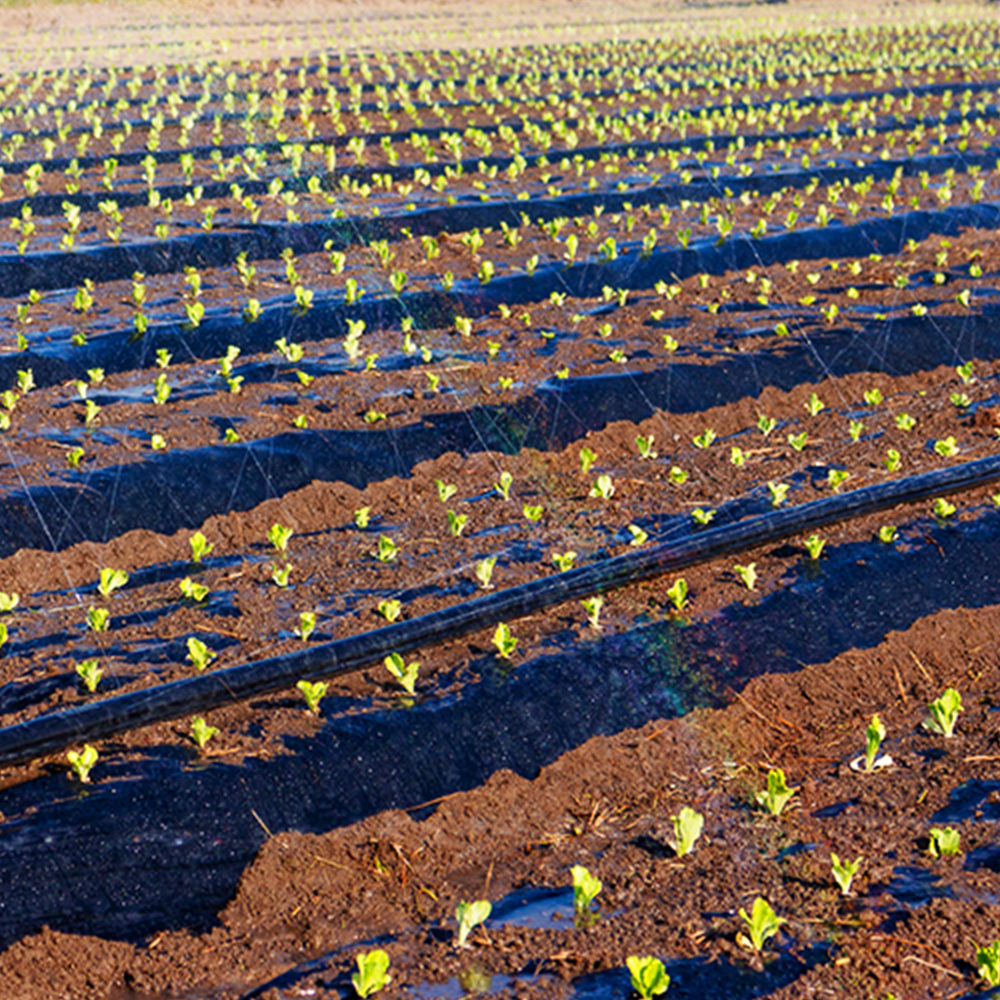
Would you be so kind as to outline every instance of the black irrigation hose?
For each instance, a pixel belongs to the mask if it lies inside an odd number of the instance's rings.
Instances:
[[[65,710],[0,730],[0,764],[12,764],[137,727],[168,720],[284,689],[300,681],[334,677],[371,665],[392,651],[402,653],[591,594],[609,591],[648,578],[796,535],[832,523],[863,516],[890,507],[969,489],[1000,478],[1000,455],[836,495],[693,534],[690,538],[653,545],[597,563],[526,583],[356,636],[316,645],[305,650],[244,664]]]

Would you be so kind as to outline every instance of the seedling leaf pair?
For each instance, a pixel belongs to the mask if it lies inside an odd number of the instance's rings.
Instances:
[[[413,661],[406,665],[403,657],[399,654],[394,652],[386,656],[383,662],[387,670],[399,683],[410,696],[414,695],[420,665],[418,661]]]
[[[788,803],[798,790],[798,787],[789,787],[786,783],[785,775],[782,769],[771,769],[768,774],[766,789],[756,793],[755,797],[757,804],[764,808],[770,815],[777,816],[781,814]]]
[[[571,868],[571,873],[574,903],[574,912],[578,918],[584,916],[589,910],[590,904],[603,888],[602,882],[582,865],[576,865]]]
[[[467,947],[467,940],[470,933],[474,928],[488,919],[492,909],[490,901],[485,900],[480,900],[469,903],[464,901],[460,902],[455,912],[455,916],[458,923],[457,947],[462,948]]]
[[[852,863],[846,860],[842,861],[837,854],[831,852],[831,863],[833,878],[844,896],[849,895],[852,882],[860,867],[863,857],[858,857]]]
[[[743,935],[738,935],[737,940],[745,948],[748,944],[755,951],[759,953],[763,948],[766,941],[777,934],[785,919],[777,916],[769,903],[761,897],[757,897],[754,901],[749,916],[744,908],[740,908],[739,915],[746,923],[749,931],[749,940]]]
[[[692,852],[695,844],[700,837],[704,826],[704,816],[692,808],[685,806],[680,809],[677,815],[671,817],[673,828],[673,841],[671,845],[678,857],[683,857]]]
[[[631,983],[634,990],[645,1000],[666,992],[670,983],[670,977],[665,971],[664,965],[660,959],[650,956],[643,957],[633,956],[627,956],[626,965],[631,975]]]
[[[948,738],[952,738],[959,713],[963,710],[960,693],[954,688],[949,687],[940,697],[931,703],[928,707],[931,714],[923,723],[924,727],[930,731]]]
[[[387,973],[390,961],[386,952],[380,949],[376,949],[356,956],[358,971],[352,975],[352,984],[358,996],[363,1000],[372,994],[385,988],[392,979]]]

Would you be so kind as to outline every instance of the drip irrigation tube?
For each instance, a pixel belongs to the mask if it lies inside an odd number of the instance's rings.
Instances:
[[[137,727],[188,715],[293,686],[297,681],[330,678],[370,666],[392,651],[401,653],[591,594],[608,591],[651,577],[799,534],[828,524],[864,516],[886,508],[970,489],[1000,478],[1000,455],[816,500],[697,533],[686,539],[653,545],[596,563],[510,588],[376,630],[289,653],[86,704],[0,729],[0,764],[12,764]]]

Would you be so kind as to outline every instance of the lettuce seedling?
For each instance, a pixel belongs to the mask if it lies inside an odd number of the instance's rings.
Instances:
[[[783,769],[770,769],[767,778],[767,788],[754,794],[757,804],[764,808],[771,816],[779,816],[793,796],[798,791],[798,787],[789,787],[786,783],[786,779]]]
[[[692,852],[695,844],[700,837],[704,826],[704,816],[692,808],[684,806],[679,811],[677,815],[671,816],[673,828],[673,841],[671,845],[678,857],[683,857]]]
[[[916,425],[916,420],[906,413],[901,413],[896,415],[895,420],[897,427],[904,431],[912,430]]]
[[[89,744],[85,744],[83,750],[78,752],[72,750],[67,752],[67,757],[78,780],[82,783],[90,783],[89,773],[98,760],[98,751]]]
[[[654,436],[650,435],[647,437],[638,435],[635,440],[639,453],[640,459],[647,460],[655,459],[658,454],[653,448]]]
[[[667,596],[673,605],[676,611],[682,612],[687,602],[688,588],[685,578],[678,578],[666,592]]]
[[[129,580],[129,575],[126,571],[109,568],[103,568],[100,572],[100,577],[98,585],[98,589],[102,596],[107,597],[116,590],[125,586]]]
[[[509,627],[506,623],[500,622],[497,626],[492,640],[499,656],[504,659],[510,659],[517,645],[518,640],[513,636]]]
[[[375,554],[377,559],[381,562],[390,562],[395,560],[399,550],[390,537],[380,534],[378,542],[378,548]]]
[[[197,602],[204,600],[209,595],[209,587],[203,584],[197,583],[189,577],[185,577],[179,582],[178,586],[183,596],[188,599]]]
[[[540,521],[544,513],[544,506],[540,505],[531,505],[525,504],[523,507],[523,512],[526,519],[534,523]]]
[[[209,649],[205,643],[195,637],[188,637],[187,644],[188,653],[186,659],[194,665],[197,670],[202,671],[216,658],[216,654]]]
[[[315,629],[316,625],[316,616],[314,612],[308,611],[300,612],[299,621],[299,625],[295,632],[303,642],[307,641]]]
[[[192,719],[191,726],[191,735],[199,750],[203,750],[210,739],[219,733],[219,729],[208,724],[203,717],[197,716]]]
[[[757,427],[766,438],[777,426],[777,421],[767,415],[761,414],[758,419],[757,423]]]
[[[20,598],[18,593],[9,593],[0,592],[0,612],[8,613],[11,612],[18,606]]]
[[[418,676],[420,664],[417,660],[406,664],[403,657],[399,654],[394,652],[386,656],[383,661],[387,670],[399,683],[410,696],[415,695],[415,686]]]
[[[703,434],[695,436],[692,441],[696,448],[704,450],[708,449],[716,439],[717,435],[713,428],[706,428]]]
[[[808,441],[808,433],[803,431],[800,435],[790,434],[787,437],[788,442],[795,451],[799,452],[803,451]]]
[[[364,506],[354,511],[353,518],[355,524],[359,529],[364,530],[369,526],[371,506]]]
[[[641,957],[629,955],[626,959],[626,964],[631,976],[631,985],[643,1000],[647,1000],[666,992],[670,983],[670,977],[666,972],[662,961],[656,957],[650,956]]]
[[[356,993],[363,1000],[372,994],[385,988],[392,979],[387,973],[390,962],[389,957],[385,951],[380,949],[375,949],[368,952],[359,954],[356,959],[358,971],[352,975],[352,984]]]
[[[864,858],[859,856],[853,862],[841,861],[837,854],[831,852],[831,862],[833,878],[844,896],[848,896],[853,879],[857,873]]]
[[[941,696],[933,701],[928,707],[931,714],[923,723],[924,728],[950,739],[954,734],[954,729],[957,722],[958,713],[962,711],[961,695],[955,688],[949,687]]]
[[[777,507],[786,499],[789,488],[789,484],[783,483],[776,483],[772,481],[768,481],[767,486],[770,494],[772,507]]]
[[[717,511],[714,509],[706,510],[700,507],[696,507],[691,511],[693,520],[700,526],[704,526],[710,523],[714,518]]]
[[[732,446],[730,450],[730,463],[737,467],[741,467],[745,465],[746,458],[742,449],[737,446]]]
[[[877,387],[870,390],[866,390],[863,394],[864,401],[869,405],[874,406],[878,406],[883,400],[883,396],[881,392]]]
[[[749,933],[749,940],[743,935],[737,935],[737,941],[744,947],[749,946],[758,953],[762,950],[765,942],[778,933],[781,925],[786,922],[784,918],[777,917],[771,906],[761,897],[756,897],[749,916],[744,908],[740,908],[739,915],[747,924]]]
[[[81,678],[89,693],[95,693],[104,670],[99,667],[97,659],[92,658],[84,661],[76,665],[76,671]]]
[[[295,686],[301,693],[306,703],[308,711],[319,716],[319,706],[320,702],[325,695],[329,687],[328,683],[323,681],[311,682],[304,680],[300,680]]]
[[[895,541],[898,536],[898,532],[896,526],[892,525],[884,525],[879,528],[878,533],[879,540],[886,544],[890,544]]]
[[[955,856],[961,853],[960,841],[961,836],[959,831],[951,827],[940,828],[936,826],[929,831],[928,853],[934,858],[950,856]]]
[[[877,713],[872,718],[866,729],[866,750],[863,762],[863,770],[867,773],[871,773],[879,767],[884,767],[892,764],[892,759],[887,754],[879,758],[879,750],[886,735],[886,730]]]
[[[935,516],[941,518],[947,518],[954,514],[957,508],[943,497],[939,497],[934,502],[932,510]]]
[[[936,454],[941,457],[953,457],[959,453],[959,449],[952,435],[947,438],[935,441],[933,448]]]
[[[268,540],[277,552],[286,552],[288,543],[293,533],[292,529],[276,523],[270,527],[267,536]]]
[[[208,542],[206,538],[202,532],[198,531],[191,536],[190,542],[192,553],[191,561],[195,563],[201,563],[202,559],[213,551],[214,545]]]
[[[574,865],[571,869],[571,873],[574,903],[574,911],[578,919],[584,916],[589,912],[590,905],[603,888],[602,882],[581,865]]]
[[[689,473],[677,466],[672,466],[667,476],[674,485],[681,486],[685,484],[689,478]]]
[[[850,478],[850,472],[844,469],[830,469],[827,476],[828,482],[834,492],[838,492],[840,487]]]
[[[589,497],[596,498],[609,499],[614,494],[615,490],[611,476],[606,474],[601,474],[597,479],[588,494]]]
[[[442,503],[446,503],[451,497],[457,493],[458,489],[457,485],[453,484],[448,484],[439,478],[434,480],[437,490],[439,499]]]
[[[454,537],[460,536],[466,525],[468,520],[468,515],[462,514],[458,514],[450,508],[447,512],[447,517],[450,534]]]
[[[899,468],[901,461],[901,456],[898,450],[892,448],[888,448],[886,453],[886,457],[882,460],[888,472],[894,472]]]
[[[290,574],[293,568],[291,563],[286,563],[283,567],[276,564],[272,564],[272,572],[271,576],[274,583],[281,588],[286,588],[288,585]]]
[[[488,919],[492,909],[490,901],[485,900],[480,900],[469,903],[461,901],[455,911],[455,916],[458,923],[457,948],[467,948],[467,939],[470,933],[474,928]]]
[[[746,565],[734,565],[733,570],[736,575],[740,578],[748,590],[752,591],[755,589],[755,585],[757,578],[757,574],[755,568],[756,563],[752,562]]]
[[[599,620],[600,613],[603,607],[604,599],[602,595],[599,594],[583,599],[581,603],[588,616],[588,624],[596,630],[600,630],[602,626],[600,625]]]
[[[979,976],[991,987],[1000,986],[1000,940],[995,940],[992,944],[978,947],[976,951],[976,965]]]
[[[597,457],[596,453],[587,447],[582,447],[579,452],[580,469],[582,474],[586,475],[595,462]]]
[[[377,607],[378,613],[382,615],[385,620],[391,623],[397,620],[401,614],[401,601],[393,599],[391,600],[383,600],[378,603]]]
[[[815,392],[812,392],[808,401],[804,405],[810,415],[814,417],[825,408],[825,405]]]
[[[814,533],[805,539],[804,544],[811,560],[818,560],[827,542]]]
[[[630,545],[638,547],[644,544],[648,539],[648,533],[640,527],[634,524],[629,524],[626,529],[631,533],[632,537]]]
[[[87,616],[87,623],[89,628],[96,632],[102,632],[107,630],[109,626],[109,613],[107,609],[92,606],[88,609]]]
[[[491,579],[497,559],[494,555],[483,559],[476,563],[475,570],[475,575],[481,586],[485,590],[492,589]]]
[[[502,496],[504,500],[508,500],[510,490],[513,480],[513,475],[506,471],[501,471],[498,483],[494,484],[494,488]]]
[[[569,551],[565,553],[552,553],[552,560],[559,571],[566,571],[571,569],[578,553],[573,551]]]

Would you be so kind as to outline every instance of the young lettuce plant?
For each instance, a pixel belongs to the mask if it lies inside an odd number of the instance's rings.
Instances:
[[[506,623],[501,622],[497,625],[492,641],[497,651],[498,656],[504,659],[510,659],[516,648],[518,640],[513,636],[509,627]]]
[[[678,858],[685,856],[693,851],[695,844],[700,837],[704,826],[704,816],[692,808],[685,806],[680,809],[677,815],[671,817],[673,828],[673,840],[671,844]]]
[[[308,611],[302,611],[299,616],[299,624],[294,633],[304,642],[307,641],[316,628],[316,616],[314,612]]]
[[[577,553],[573,551],[569,551],[564,553],[552,553],[552,560],[556,567],[561,572],[572,569]]]
[[[475,575],[481,586],[484,590],[492,589],[491,581],[494,568],[497,560],[497,556],[490,556],[483,559],[476,563],[475,568]]]
[[[10,593],[0,592],[0,612],[5,613],[9,613],[15,610],[20,601],[20,597],[18,593]]]
[[[991,987],[1000,986],[1000,940],[996,940],[991,944],[976,948],[976,960],[977,972],[987,985]]]
[[[682,612],[687,604],[687,598],[689,593],[687,584],[685,578],[679,578],[665,591],[673,606],[677,612]]]
[[[947,738],[952,738],[959,712],[963,711],[960,694],[955,688],[949,687],[943,694],[928,706],[931,715],[923,723],[924,728]]]
[[[574,865],[571,870],[575,917],[579,920],[585,918],[591,913],[590,905],[603,888],[602,882],[587,869],[580,865]]]
[[[195,582],[191,577],[184,577],[178,584],[179,589],[184,597],[195,602],[201,602],[209,595],[209,586]]]
[[[513,482],[513,475],[506,471],[500,471],[498,483],[494,484],[494,489],[501,495],[504,500],[508,500],[510,495],[510,488]]]
[[[872,718],[866,729],[866,749],[865,756],[851,761],[852,770],[862,770],[866,773],[871,774],[877,769],[891,766],[893,762],[890,755],[879,755],[879,750],[886,735],[886,730],[877,713]]]
[[[492,910],[491,903],[487,900],[479,900],[469,903],[464,901],[460,902],[455,912],[455,917],[458,924],[457,939],[456,943],[458,948],[468,948],[467,940],[469,935],[474,928],[487,920]]]
[[[419,671],[420,664],[417,660],[406,664],[402,655],[392,652],[384,658],[383,663],[387,670],[411,697],[415,694],[415,687]]]
[[[76,665],[76,671],[82,680],[87,689],[91,693],[95,693],[99,684],[103,671],[98,664],[98,660],[94,658],[90,658],[81,662]]]
[[[380,949],[375,949],[368,952],[359,954],[356,959],[358,971],[352,975],[352,984],[357,995],[363,1000],[372,994],[385,988],[392,979],[387,972],[390,962],[389,957],[385,951]]]
[[[786,776],[781,768],[769,770],[767,778],[767,787],[755,794],[756,803],[773,816],[780,816],[791,799],[798,792],[798,787],[789,787],[786,782]]]
[[[283,552],[287,551],[287,545],[293,533],[291,528],[276,523],[272,525],[267,534],[268,540],[277,552]]]
[[[626,965],[630,973],[632,987],[643,1000],[648,1000],[666,992],[670,983],[670,977],[666,972],[662,961],[656,957],[650,956],[641,957],[629,955],[626,959]]]
[[[814,561],[818,560],[827,542],[814,533],[806,538],[804,542],[809,558]]]
[[[109,568],[103,568],[100,572],[100,577],[98,585],[98,589],[102,596],[107,597],[116,590],[120,589],[128,583],[129,575],[126,571]]]
[[[191,736],[200,751],[203,751],[205,747],[211,738],[219,733],[219,729],[208,724],[202,716],[197,716],[192,719],[191,726]]]
[[[87,616],[87,623],[89,628],[96,632],[101,632],[106,631],[109,627],[109,613],[107,609],[92,606],[88,609]]]
[[[831,865],[833,877],[842,894],[846,896],[850,895],[850,890],[853,879],[856,875],[864,858],[859,856],[852,862],[840,859],[837,854],[831,852]]]
[[[737,934],[737,941],[741,946],[750,948],[759,954],[768,940],[779,932],[781,924],[786,922],[784,918],[778,917],[768,902],[761,897],[756,897],[749,915],[743,907],[739,911],[739,915],[747,925],[749,940],[745,935]]]
[[[328,691],[329,683],[320,681],[312,682],[301,680],[295,685],[302,695],[307,705],[307,710],[316,715],[319,715],[319,706],[322,699]]]
[[[383,600],[378,603],[377,608],[378,613],[388,622],[391,623],[399,619],[402,607],[399,600],[391,599],[393,600]]]
[[[214,545],[208,542],[205,536],[202,532],[198,531],[193,534],[190,539],[192,554],[191,561],[197,564],[201,563],[203,558],[212,552]]]
[[[599,631],[602,627],[599,621],[601,611],[604,603],[603,595],[597,594],[582,600],[581,603],[588,617],[588,624],[594,629]]]
[[[206,644],[195,637],[188,637],[187,644],[188,653],[186,659],[194,665],[197,670],[202,671],[216,658],[216,654],[210,650]]]
[[[98,751],[89,744],[85,744],[82,750],[78,752],[72,750],[67,752],[67,757],[78,780],[82,783],[90,783],[90,772],[98,759]]]
[[[749,591],[755,590],[755,584],[757,579],[757,575],[754,561],[746,565],[734,565],[733,569],[734,573],[738,576]]]
[[[940,828],[935,826],[929,833],[928,852],[932,858],[955,856],[961,853],[960,841],[961,836],[959,831],[951,827]]]

